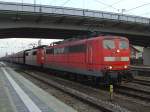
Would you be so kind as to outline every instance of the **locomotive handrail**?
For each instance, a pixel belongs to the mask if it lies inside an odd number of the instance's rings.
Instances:
[[[150,24],[150,19],[145,17],[135,16],[123,14],[117,13],[108,12],[92,10],[87,9],[73,8],[57,6],[42,5],[36,4],[21,3],[9,2],[0,2],[0,10],[2,11],[9,12],[16,11],[20,13],[26,12],[35,13],[43,13],[47,14],[62,15],[79,16],[83,17],[96,18],[103,19],[114,20],[128,22],[143,24]]]

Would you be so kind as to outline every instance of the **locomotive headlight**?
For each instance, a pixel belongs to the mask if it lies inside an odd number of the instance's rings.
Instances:
[[[112,66],[108,66],[108,67],[111,71],[112,67]]]
[[[126,65],[123,67],[126,69],[129,67]]]
[[[117,49],[117,53],[121,52],[119,51],[121,50]]]
[[[111,70],[112,68],[112,66],[105,66],[106,71],[107,70]]]

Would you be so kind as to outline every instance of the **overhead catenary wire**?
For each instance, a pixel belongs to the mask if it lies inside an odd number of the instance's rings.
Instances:
[[[125,1],[123,0],[119,0],[109,5],[112,6],[118,4],[121,2]],[[108,6],[107,6],[102,9],[108,8]]]
[[[146,6],[146,5],[150,5],[150,3],[147,3],[140,5],[133,8],[129,9],[123,12],[127,12],[138,9],[139,8]]]
[[[112,6],[124,1],[125,0],[119,0],[115,2],[110,5]]]
[[[94,0],[94,1],[103,5],[109,7],[113,9],[118,10],[118,9],[110,5],[100,1],[101,0]]]
[[[67,3],[71,1],[72,0],[67,0],[60,6],[65,6]]]

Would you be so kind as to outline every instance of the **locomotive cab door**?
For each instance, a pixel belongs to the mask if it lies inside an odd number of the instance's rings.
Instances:
[[[92,42],[87,42],[87,50],[86,57],[87,69],[90,71],[94,70],[93,69],[93,51]]]

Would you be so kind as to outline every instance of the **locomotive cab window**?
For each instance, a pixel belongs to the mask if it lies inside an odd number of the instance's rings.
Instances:
[[[54,53],[54,49],[52,48],[48,48],[50,49],[46,49],[46,54],[53,54]]]
[[[24,54],[27,56],[30,54],[28,52]]]
[[[61,48],[54,48],[54,54],[61,54],[65,53],[65,48],[63,47]]]
[[[37,51],[33,51],[32,54],[32,55],[36,55],[37,53]]]
[[[128,47],[128,42],[125,40],[120,40],[119,47],[121,49],[127,49]]]
[[[69,46],[69,53],[73,53],[86,52],[86,45],[84,44],[81,44],[77,45]]]
[[[103,47],[106,49],[114,49],[115,47],[115,41],[110,39],[106,39],[108,40],[103,40]]]

